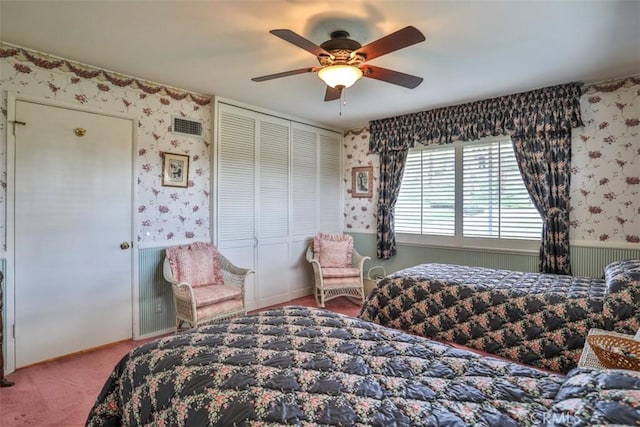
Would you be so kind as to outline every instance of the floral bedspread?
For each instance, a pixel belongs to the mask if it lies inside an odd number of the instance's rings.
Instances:
[[[581,277],[523,272],[446,264],[423,264],[400,271],[381,280],[368,296],[359,316],[363,319],[441,341],[451,342],[527,364],[554,371],[565,373],[577,365],[588,331],[593,328],[609,329],[634,335],[639,326],[640,305],[638,301],[639,285],[629,286],[612,293],[606,280]]]
[[[549,427],[572,426],[572,427],[613,425],[618,426],[640,426],[640,372],[617,370],[595,370],[583,368],[571,370],[557,393],[550,411],[545,416],[545,426]]]
[[[351,317],[323,310],[303,307],[284,307],[191,330],[142,345],[122,358],[110,375],[87,419],[87,426],[199,426],[331,425],[342,426],[545,426],[640,425],[640,373],[630,371],[575,369],[566,377],[464,350]]]
[[[564,377],[498,359],[491,358],[351,317],[319,309],[300,307],[285,307],[201,327],[145,344],[126,355],[113,370],[88,417],[87,426],[125,425],[190,426],[310,425],[413,426],[526,426],[547,424],[554,399],[564,381]]]
[[[300,307],[285,307],[201,327],[145,344],[131,351],[114,368],[87,419],[87,426],[253,426],[276,425],[395,426],[537,426],[640,425],[640,372],[575,369],[566,377],[464,350],[351,317],[319,309]]]

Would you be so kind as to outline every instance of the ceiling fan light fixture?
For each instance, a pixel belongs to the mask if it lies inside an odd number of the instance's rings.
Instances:
[[[332,65],[323,68],[318,71],[318,77],[322,80],[329,86],[333,88],[340,86],[344,88],[350,87],[363,76],[363,72],[357,67],[350,65]]]

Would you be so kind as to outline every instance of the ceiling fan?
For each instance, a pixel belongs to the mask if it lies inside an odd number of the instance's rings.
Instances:
[[[346,31],[342,30],[335,31],[330,34],[331,39],[326,41],[319,46],[289,29],[281,29],[271,30],[270,33],[311,53],[317,57],[320,66],[315,66],[252,78],[252,81],[260,82],[283,77],[311,72],[317,72],[319,76],[327,85],[324,101],[330,101],[340,99],[342,90],[351,86],[362,77],[372,78],[412,89],[416,87],[422,82],[423,78],[380,67],[365,64],[367,61],[426,40],[425,36],[413,26],[408,26],[404,28],[363,46],[358,42],[349,38],[350,34]]]

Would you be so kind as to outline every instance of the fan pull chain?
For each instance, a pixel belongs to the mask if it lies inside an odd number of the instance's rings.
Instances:
[[[342,111],[343,105],[345,108],[347,104],[346,97],[346,88],[344,88],[343,90],[342,88],[340,95],[340,99],[339,116],[342,116]]]

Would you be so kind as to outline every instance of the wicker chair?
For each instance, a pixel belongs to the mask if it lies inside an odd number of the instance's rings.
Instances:
[[[167,248],[163,268],[163,273],[165,280],[171,282],[176,315],[176,326],[179,330],[185,322],[193,327],[246,314],[244,299],[244,292],[246,277],[253,271],[235,266],[220,253],[215,246],[209,243],[197,242],[192,244]]]
[[[347,297],[356,304],[362,304],[365,297],[363,279],[363,272],[364,262],[371,257],[361,255],[355,250],[351,236],[347,235],[335,235],[318,233],[308,248],[306,254],[306,259],[313,266],[315,281],[314,295],[318,306],[325,307],[325,302],[334,298],[342,296]],[[325,251],[329,253],[329,260],[322,254],[323,246],[326,242],[330,243],[324,246]],[[320,265],[322,260],[325,265]]]

